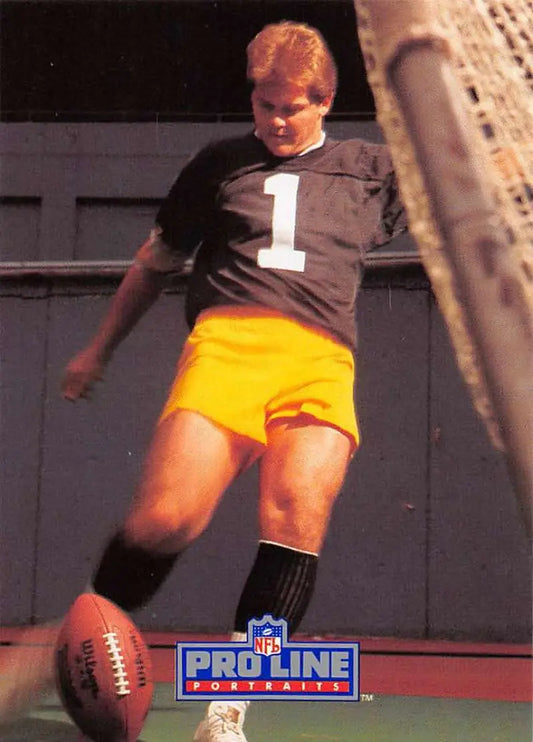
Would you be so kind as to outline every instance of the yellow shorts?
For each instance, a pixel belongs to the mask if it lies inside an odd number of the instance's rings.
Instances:
[[[354,451],[359,443],[359,433],[354,403],[354,359],[350,350],[326,334],[305,326],[274,312],[253,308],[230,307],[207,310],[202,313],[186,342],[178,364],[176,377],[160,419],[164,419],[176,409],[195,410],[221,426],[266,445],[268,425],[276,419],[310,416],[343,432],[349,437]]]

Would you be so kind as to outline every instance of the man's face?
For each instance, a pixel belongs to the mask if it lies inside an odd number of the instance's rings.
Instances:
[[[309,100],[308,93],[304,87],[291,83],[263,83],[255,86],[251,96],[256,133],[271,152],[278,157],[289,157],[300,153],[317,142],[321,135],[323,119],[329,111],[331,104],[331,97],[319,104]]]

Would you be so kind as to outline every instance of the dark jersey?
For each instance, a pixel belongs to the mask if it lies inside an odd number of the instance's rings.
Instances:
[[[288,158],[274,157],[254,134],[208,146],[192,159],[178,177],[156,216],[163,240],[173,251],[191,253],[199,245],[188,287],[187,318],[191,325],[203,309],[225,305],[258,306],[274,309],[307,325],[320,328],[350,347],[355,346],[355,303],[364,253],[388,241],[406,226],[387,147],[358,140],[326,140],[324,145],[305,154]]]

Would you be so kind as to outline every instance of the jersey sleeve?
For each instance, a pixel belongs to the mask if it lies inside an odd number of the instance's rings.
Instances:
[[[403,232],[407,229],[407,216],[405,208],[401,202],[397,180],[395,172],[391,171],[384,178],[380,192],[381,210],[381,216],[380,229],[376,236],[376,247],[387,243]]]
[[[190,257],[204,237],[206,225],[214,204],[213,176],[214,159],[208,146],[192,158],[178,175],[167,196],[161,205],[156,217],[156,230],[159,239],[166,247],[167,253],[179,256],[182,260]]]
[[[401,201],[397,180],[389,150],[386,145],[365,143],[361,148],[358,159],[357,168],[361,178],[367,182],[368,193],[373,206],[371,210],[375,215],[376,222],[370,238],[367,244],[367,250],[375,249],[387,243],[407,229],[407,222],[405,209]]]
[[[157,227],[151,230],[149,237],[137,252],[135,256],[135,262],[140,265],[149,270],[161,273],[181,272],[183,269],[187,260],[187,256],[183,253],[172,250],[163,240],[161,236],[161,228]]]

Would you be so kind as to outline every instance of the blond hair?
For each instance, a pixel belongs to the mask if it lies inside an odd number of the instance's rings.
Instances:
[[[278,23],[266,25],[252,40],[247,47],[247,77],[255,85],[270,82],[290,82],[299,84],[307,88],[309,99],[320,103],[330,96],[334,96],[337,84],[337,70],[335,62],[326,42],[320,32],[306,24],[289,21],[283,21]]]

